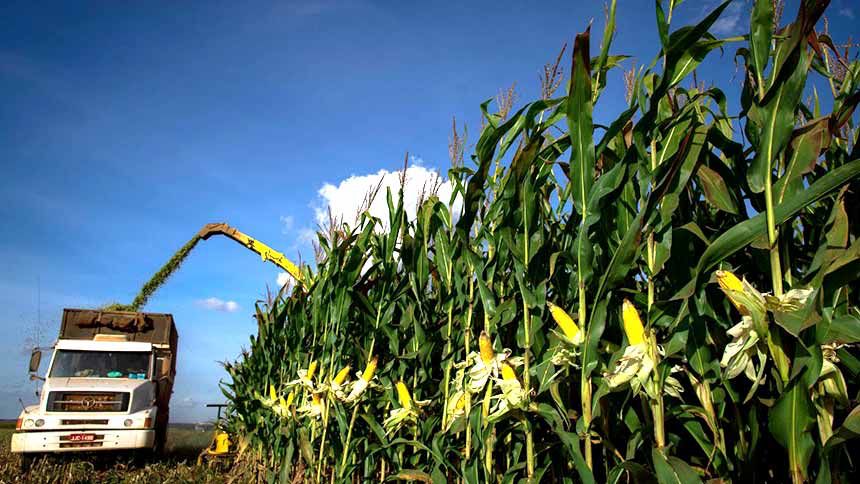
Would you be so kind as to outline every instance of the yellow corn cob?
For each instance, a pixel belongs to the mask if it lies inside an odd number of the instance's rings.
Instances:
[[[398,400],[401,406],[406,409],[410,409],[412,406],[412,399],[408,390],[406,386],[401,380],[396,383],[396,389],[398,397]]]
[[[717,281],[723,291],[735,291],[744,292],[744,287],[742,281],[735,276],[732,272],[728,271],[718,270],[716,273]]]
[[[464,408],[465,406],[465,393],[464,393],[462,394],[461,394],[455,405],[454,411],[458,411]]]
[[[550,302],[547,302],[551,315],[562,331],[567,338],[574,340],[580,331],[579,327],[575,323],[571,317],[561,308]]]
[[[343,383],[348,375],[351,368],[348,364],[347,366],[340,370],[336,375],[333,381],[334,383],[339,385],[343,384]]]
[[[628,340],[628,344],[635,345],[645,342],[645,334],[643,325],[637,310],[629,300],[625,299],[623,303],[622,313],[623,327]]]
[[[315,360],[310,363],[310,364],[307,371],[307,379],[312,381],[318,365],[318,362]]]
[[[511,366],[504,362],[502,362],[501,367],[501,374],[503,380],[517,380],[518,378],[515,370]]]
[[[369,382],[372,378],[374,374],[377,367],[377,363],[378,361],[375,355],[367,365],[364,372],[362,374],[362,378],[365,382]]]
[[[738,301],[736,299],[733,295],[734,292],[744,292],[745,289],[742,281],[735,276],[732,272],[728,271],[718,270],[716,274],[717,281],[721,289],[729,298],[729,299],[741,314],[748,316],[749,312],[745,306]]]
[[[480,335],[479,340],[480,356],[485,365],[489,365],[495,358],[495,354],[492,347],[492,343],[490,339],[488,334],[483,330]]]
[[[277,400],[277,396],[276,391],[274,385],[271,385],[270,383],[269,391],[269,395],[271,400]]]
[[[288,394],[284,407],[290,407],[290,406],[293,402],[295,395],[294,391],[292,391]]]

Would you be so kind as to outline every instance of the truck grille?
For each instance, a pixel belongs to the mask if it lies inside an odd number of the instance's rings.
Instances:
[[[48,398],[47,407],[47,411],[56,412],[127,412],[129,405],[130,394],[126,392],[50,392]]]
[[[108,419],[61,419],[61,425],[108,425],[109,421]]]

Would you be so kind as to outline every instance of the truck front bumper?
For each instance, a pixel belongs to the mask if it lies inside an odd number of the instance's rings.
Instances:
[[[97,429],[91,430],[38,431],[28,432],[20,432],[13,434],[11,442],[11,451],[17,453],[44,452],[70,452],[133,449],[146,449],[153,448],[155,439],[155,431],[151,429],[134,430],[118,429]],[[88,441],[72,440],[74,434],[94,434],[94,440]]]

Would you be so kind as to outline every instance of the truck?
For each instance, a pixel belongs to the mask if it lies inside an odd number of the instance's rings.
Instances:
[[[11,442],[11,450],[26,460],[41,453],[145,449],[157,452],[162,450],[166,440],[170,401],[176,369],[178,335],[172,314],[84,309],[64,309],[58,339],[54,345],[46,377],[37,376],[42,356],[41,349],[34,349],[30,361],[31,380],[43,380],[38,404],[25,407],[19,416]]]
[[[300,289],[310,284],[309,275],[275,249],[225,223],[208,223],[143,285],[131,304],[116,304],[99,309],[64,309],[59,337],[54,346],[46,377],[38,377],[42,354],[38,348],[32,352],[29,368],[31,379],[43,380],[39,403],[24,408],[17,421],[11,444],[11,451],[22,455],[22,464],[38,453],[147,449],[158,452],[163,449],[166,439],[170,400],[175,376],[178,336],[173,318],[171,314],[140,312],[150,297],[177,269],[199,242],[220,234],[233,240],[289,273]],[[221,439],[222,447],[226,445],[226,434],[219,432],[215,437]],[[215,450],[212,454],[225,454],[227,449]]]

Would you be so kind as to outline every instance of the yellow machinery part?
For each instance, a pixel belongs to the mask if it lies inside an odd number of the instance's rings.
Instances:
[[[243,245],[247,248],[259,254],[264,262],[268,260],[286,271],[296,280],[297,284],[304,285],[303,275],[300,269],[285,257],[282,253],[259,241],[239,231],[235,228],[225,223],[211,223],[204,226],[197,235],[202,239],[205,240],[214,235],[223,235]]]
[[[226,432],[220,431],[215,434],[213,441],[213,445],[210,450],[210,454],[214,455],[225,454],[229,452],[230,447],[231,443],[229,439],[229,436]]]

